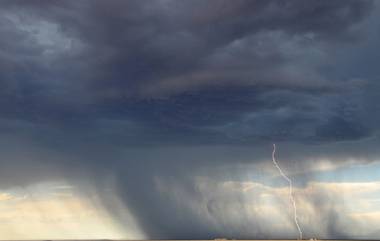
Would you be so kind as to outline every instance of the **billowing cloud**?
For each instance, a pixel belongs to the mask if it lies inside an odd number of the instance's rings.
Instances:
[[[277,135],[289,139],[311,139],[326,141],[364,138],[371,135],[371,130],[364,121],[351,116],[360,114],[360,100],[356,100],[354,109],[347,102],[345,92],[359,93],[363,85],[350,79],[329,75],[322,69],[331,68],[325,64],[338,44],[347,45],[360,41],[359,35],[367,30],[360,30],[373,4],[369,1],[334,1],[327,3],[317,2],[305,5],[301,0],[284,3],[277,1],[237,1],[232,4],[225,1],[178,3],[174,1],[158,1],[150,4],[131,1],[63,3],[53,1],[44,4],[43,10],[38,3],[4,2],[1,31],[5,37],[0,58],[3,118],[20,119],[50,125],[74,127],[83,122],[90,122],[91,126],[99,119],[124,120],[149,128],[158,133],[146,139],[161,137],[159,129],[167,128],[169,133],[162,134],[174,142],[185,141],[175,137],[178,133],[189,133],[214,144],[216,139],[225,139],[230,142],[241,142],[239,138],[250,142],[256,139],[266,139]],[[252,123],[267,122],[266,118],[270,118],[278,128],[274,133],[261,133],[263,128]],[[330,137],[331,128],[342,132]],[[350,107],[350,117],[340,114]]]

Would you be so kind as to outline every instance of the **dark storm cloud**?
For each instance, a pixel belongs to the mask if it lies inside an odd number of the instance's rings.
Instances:
[[[351,84],[343,80],[330,79],[318,70],[324,57],[318,55],[328,50],[327,43],[350,42],[360,32],[354,27],[369,14],[372,3],[368,1],[337,1],[305,3],[301,1],[282,2],[278,1],[212,1],[208,2],[198,1],[183,3],[172,1],[139,2],[135,1],[52,2],[38,1],[34,2],[10,1],[3,3],[1,31],[3,38],[1,61],[2,109],[5,117],[70,126],[70,121],[78,123],[101,119],[114,118],[141,123],[150,130],[165,127],[177,143],[182,140],[175,135],[194,136],[207,132],[203,127],[217,127],[208,129],[210,143],[224,142],[224,131],[220,132],[220,126],[229,123],[245,122],[244,117],[260,110],[275,111],[283,106],[292,109],[288,102],[292,93],[272,105],[260,97],[278,90],[288,90],[297,93],[304,93],[303,98],[313,110],[290,111],[297,116],[282,120],[272,115],[278,126],[299,125],[314,129],[322,123],[305,124],[316,115],[327,115],[328,107],[315,110],[319,100],[323,101],[325,92],[339,94],[338,87]],[[308,137],[313,139],[313,135],[323,134],[323,126]],[[259,135],[253,139],[273,137],[273,133]],[[254,121],[250,126],[255,137]],[[207,142],[207,137],[201,134],[200,139]],[[354,135],[359,138],[368,133]]]
[[[204,198],[191,179],[197,175],[204,175],[218,179],[220,174],[232,178],[240,175],[238,169],[226,175],[225,170],[236,164],[262,160],[269,155],[268,141],[282,141],[285,161],[292,158],[300,163],[306,156],[317,157],[328,154],[341,160],[350,155],[364,156],[370,161],[376,156],[375,141],[365,147],[363,143],[377,135],[379,114],[369,109],[378,98],[376,78],[359,73],[343,74],[363,67],[364,63],[354,63],[342,70],[338,66],[345,55],[338,51],[359,46],[375,27],[368,19],[375,4],[371,1],[295,1],[8,1],[2,1],[0,11],[0,126],[4,143],[11,137],[12,141],[3,146],[3,156],[16,160],[1,170],[2,185],[21,185],[44,178],[52,178],[44,174],[73,176],[77,173],[87,172],[96,187],[101,187],[99,176],[111,171],[116,177],[118,192],[149,238],[209,238],[232,234],[220,228],[225,224],[217,223],[215,228],[185,206],[175,206],[173,200],[164,197],[156,188],[155,178],[162,178],[169,183],[177,183],[186,195],[198,200]],[[208,211],[218,217],[218,203],[210,201]],[[238,226],[232,235],[247,238],[251,232],[245,232]],[[330,237],[341,236],[332,224]],[[254,232],[257,237],[268,237],[258,229]],[[226,168],[221,171],[214,171],[216,166]],[[25,149],[25,153],[17,153],[17,148]],[[301,143],[313,144],[304,149]],[[12,175],[21,170],[19,177]]]

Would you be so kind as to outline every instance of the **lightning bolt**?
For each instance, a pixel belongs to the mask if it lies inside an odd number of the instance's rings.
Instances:
[[[276,145],[274,143],[273,145],[272,160],[275,166],[278,170],[281,175],[289,184],[289,193],[290,199],[293,205],[294,215],[294,221],[299,233],[299,239],[302,240],[302,231],[300,226],[298,222],[297,209],[296,202],[294,198],[293,192],[292,181],[288,176],[286,176],[278,164],[275,158],[276,149]]]

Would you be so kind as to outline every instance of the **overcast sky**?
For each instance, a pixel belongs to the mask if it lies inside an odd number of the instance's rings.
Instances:
[[[211,239],[218,238],[298,238],[286,182],[279,174],[271,161],[272,143],[276,143],[278,163],[293,181],[300,225],[306,238],[380,238],[380,107],[380,77],[378,44],[380,40],[380,7],[378,2],[365,0],[287,1],[196,0],[120,1],[111,0],[79,1],[0,1],[0,239],[87,238]]]

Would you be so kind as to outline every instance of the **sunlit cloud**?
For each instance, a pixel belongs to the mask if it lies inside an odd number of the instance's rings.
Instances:
[[[8,193],[0,193],[0,201],[5,201],[10,200],[14,197]]]
[[[104,238],[114,239],[143,237],[138,230],[131,232],[119,225],[117,221],[100,205],[89,197],[74,192],[75,187],[63,183],[55,182],[50,183],[41,183],[22,189],[13,189],[14,194],[4,193],[0,193],[0,239],[87,239],[91,238],[95,239]],[[9,192],[13,192],[10,188]]]

